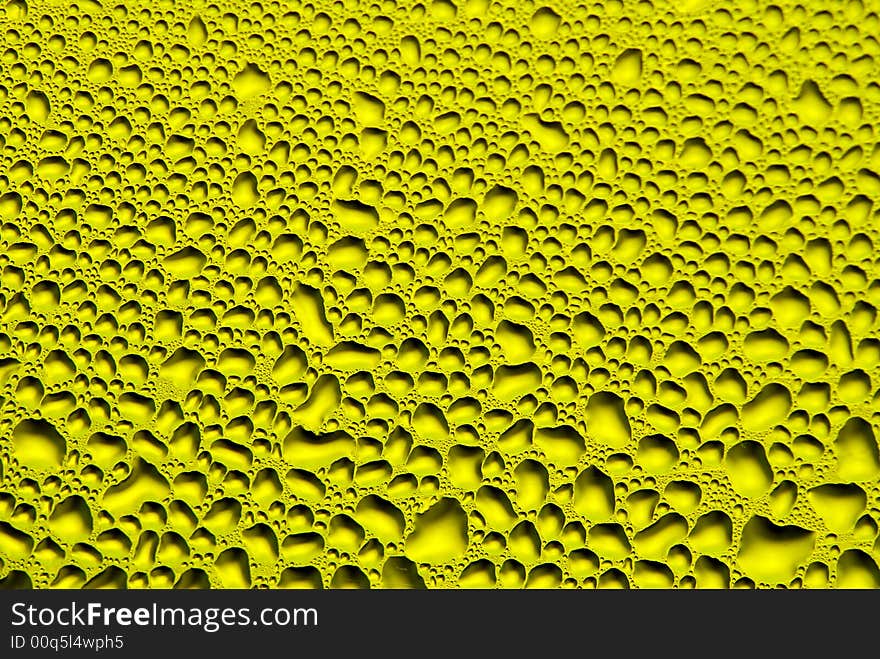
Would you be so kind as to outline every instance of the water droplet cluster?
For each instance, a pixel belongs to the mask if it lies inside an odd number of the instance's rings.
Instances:
[[[589,3],[479,0],[191,3],[96,0],[8,0],[0,10],[0,580],[0,587],[768,587],[880,586],[878,408],[877,234],[880,19],[871,3],[650,0]]]

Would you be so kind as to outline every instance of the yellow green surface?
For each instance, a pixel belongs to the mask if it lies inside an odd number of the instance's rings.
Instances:
[[[8,0],[0,15],[0,586],[123,587],[880,587],[878,408],[877,231],[880,19],[874,2],[759,2],[695,0],[542,4],[528,1],[226,2]]]

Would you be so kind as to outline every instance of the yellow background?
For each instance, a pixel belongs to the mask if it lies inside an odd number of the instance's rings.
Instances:
[[[126,2],[9,0],[0,17],[0,586],[86,587],[878,587],[877,303],[875,202],[880,194],[878,16],[871,2],[768,3],[700,0],[537,4],[532,2]]]

